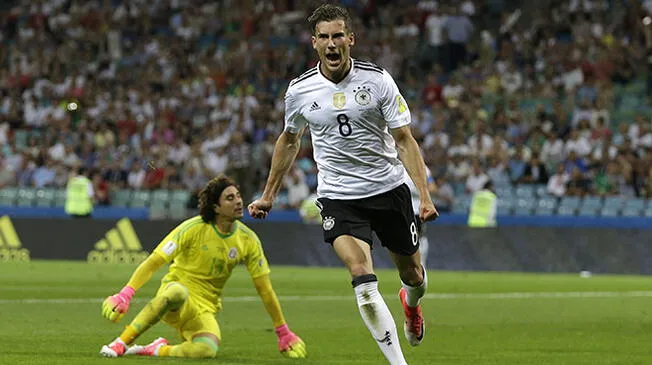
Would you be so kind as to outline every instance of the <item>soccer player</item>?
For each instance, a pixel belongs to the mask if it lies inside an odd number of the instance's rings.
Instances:
[[[348,12],[342,7],[326,4],[316,9],[309,18],[312,35],[312,44],[319,57],[319,64],[291,81],[285,95],[285,126],[276,143],[269,174],[262,196],[247,207],[251,216],[260,219],[267,217],[283,181],[299,150],[301,137],[306,125],[310,130],[318,173],[317,202],[321,209],[324,238],[333,248],[350,273],[360,315],[390,364],[406,364],[398,339],[395,322],[380,292],[371,257],[372,230],[389,251],[398,270],[403,285],[399,293],[406,317],[404,332],[410,344],[416,346],[422,341],[425,329],[420,303],[427,286],[426,272],[420,262],[417,223],[412,209],[409,190],[405,183],[405,168],[415,184],[420,194],[419,218],[424,221],[436,218],[438,214],[427,189],[425,165],[418,146],[410,130],[410,112],[391,75],[373,63],[352,59],[349,53],[355,41]]]
[[[128,310],[130,301],[136,291],[144,285],[159,268],[171,262],[168,273],[164,276],[157,294],[136,316],[119,337],[109,344],[102,347],[100,354],[109,357],[132,355],[208,358],[215,357],[221,339],[219,326],[215,316],[222,308],[222,291],[235,266],[240,263],[245,264],[275,328],[279,349],[283,355],[293,358],[302,358],[306,356],[305,343],[289,329],[269,277],[270,270],[259,239],[256,234],[239,220],[243,214],[243,201],[234,181],[222,175],[210,180],[199,194],[200,216],[190,218],[179,225],[164,238],[149,257],[135,270],[126,286],[118,293],[107,298],[102,305],[102,313],[107,319],[118,322]],[[135,339],[161,319],[176,329],[185,342],[172,346],[162,337],[145,346],[136,345],[129,347]]]
[[[419,244],[419,248],[421,259],[421,263],[425,268],[426,265],[429,247],[429,241],[426,232],[426,225],[419,219],[420,196],[417,188],[413,181],[406,175],[406,182],[410,190],[411,196],[411,201],[417,225]],[[430,170],[426,165],[426,174],[428,191],[431,193],[436,190],[436,185]]]

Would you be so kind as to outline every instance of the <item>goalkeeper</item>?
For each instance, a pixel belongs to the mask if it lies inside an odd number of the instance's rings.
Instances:
[[[172,261],[168,273],[164,276],[157,294],[136,316],[119,337],[109,344],[102,347],[100,354],[109,357],[132,355],[207,358],[215,357],[220,343],[220,330],[215,315],[220,312],[222,305],[221,297],[224,286],[236,265],[240,263],[245,264],[275,328],[280,352],[285,356],[293,358],[302,358],[306,356],[306,347],[303,341],[290,330],[284,318],[278,298],[272,287],[269,275],[270,270],[260,242],[256,234],[239,220],[243,215],[243,202],[238,189],[234,181],[222,175],[210,180],[199,194],[200,216],[186,220],[168,234],[149,257],[139,265],[124,288],[118,293],[107,298],[102,305],[102,313],[105,318],[117,322],[124,316],[134,295],[151,277],[154,272]],[[184,342],[177,345],[169,345],[166,339],[160,338],[145,346],[132,345],[133,341],[161,319],[176,329]]]

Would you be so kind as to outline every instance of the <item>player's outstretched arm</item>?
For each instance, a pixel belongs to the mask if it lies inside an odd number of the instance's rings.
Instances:
[[[165,264],[165,260],[158,253],[152,253],[135,270],[126,286],[118,293],[108,297],[104,301],[102,305],[102,315],[106,318],[114,322],[118,322],[127,312],[132,298],[136,291],[149,281],[152,275]]]
[[[420,218],[424,221],[433,220],[437,218],[439,214],[432,201],[428,188],[425,164],[418,145],[411,132],[409,124],[401,127],[390,130],[395,140],[399,156],[408,173],[418,190],[420,195]]]
[[[282,185],[283,179],[292,165],[296,157],[300,147],[300,141],[303,131],[302,129],[299,133],[292,133],[288,131],[284,131],[279,137],[276,143],[272,158],[270,172],[261,198],[249,204],[248,208],[249,214],[254,218],[261,219],[265,219]]]
[[[265,308],[272,320],[278,339],[278,347],[282,355],[291,358],[305,358],[307,354],[306,346],[302,339],[292,332],[285,321],[277,295],[273,289],[269,275],[264,275],[255,278],[254,283],[257,291],[263,302]]]

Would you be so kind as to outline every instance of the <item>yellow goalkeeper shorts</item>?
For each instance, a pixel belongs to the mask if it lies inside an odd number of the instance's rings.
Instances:
[[[190,342],[196,334],[203,333],[210,333],[214,335],[221,341],[221,332],[214,313],[203,310],[197,303],[196,299],[191,294],[179,310],[172,311],[168,311],[162,319],[166,323],[175,328],[183,339]],[[161,290],[168,284],[161,286]]]

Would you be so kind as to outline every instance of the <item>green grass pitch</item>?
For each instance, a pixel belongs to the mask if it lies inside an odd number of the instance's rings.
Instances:
[[[224,310],[219,318],[223,337],[217,360],[194,360],[138,358],[105,359],[97,355],[101,345],[110,342],[145,303],[157,287],[162,271],[138,293],[130,311],[121,324],[112,324],[100,316],[100,299],[120,289],[135,267],[127,265],[93,265],[77,262],[35,261],[27,264],[0,263],[0,364],[56,365],[173,363],[194,364],[313,364],[328,365],[345,364],[374,365],[386,363],[358,314],[347,274],[344,269],[272,267],[272,279],[290,326],[308,344],[309,356],[306,360],[285,359],[278,353],[270,322],[244,268],[238,268],[226,288]],[[426,338],[420,347],[412,348],[405,342],[402,332],[402,313],[397,296],[399,282],[395,271],[379,271],[380,287],[396,320],[408,364],[474,365],[623,365],[652,364],[652,280],[647,277],[619,276],[598,276],[583,279],[576,275],[444,272],[430,271],[430,292],[423,304],[427,327]],[[142,336],[137,342],[148,342],[158,336],[165,336],[174,343],[179,341],[172,329],[161,323]]]

